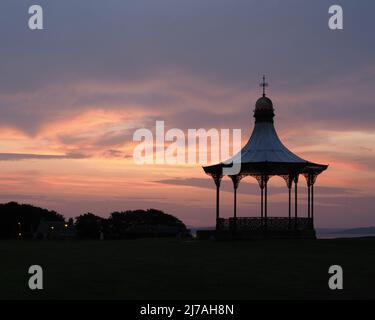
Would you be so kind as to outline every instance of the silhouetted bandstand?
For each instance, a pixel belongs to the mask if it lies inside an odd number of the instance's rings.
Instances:
[[[272,101],[265,94],[266,83],[263,76],[263,95],[256,103],[254,112],[255,124],[252,134],[247,144],[243,147],[239,156],[241,166],[239,174],[227,175],[233,181],[234,199],[234,208],[233,217],[228,219],[220,218],[220,208],[219,203],[221,181],[224,175],[223,169],[232,165],[234,157],[224,163],[203,167],[204,171],[213,178],[216,186],[216,236],[223,238],[229,237],[242,238],[272,237],[291,238],[315,238],[314,221],[314,186],[317,176],[325,170],[328,166],[307,161],[294,154],[283,145],[278,136],[274,127],[274,110]],[[237,191],[240,181],[247,176],[255,177],[259,183],[261,200],[260,211],[260,217],[237,217]],[[274,176],[280,176],[285,180],[288,191],[288,200],[289,204],[287,217],[269,217],[268,212],[268,180]],[[307,212],[302,216],[298,216],[298,184],[300,176],[304,176],[307,183]],[[292,188],[294,184],[294,208],[292,208]]]

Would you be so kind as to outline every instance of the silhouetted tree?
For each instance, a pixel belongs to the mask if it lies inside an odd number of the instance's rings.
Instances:
[[[83,214],[76,218],[76,222],[70,218],[67,223],[70,228],[75,227],[79,238],[99,239],[102,232],[106,238],[146,237],[151,236],[174,236],[182,234],[188,234],[188,230],[182,221],[171,215],[155,209],[149,209],[147,210],[139,210],[119,212],[113,212],[107,220],[103,218],[90,213]],[[42,220],[46,222],[65,222],[64,217],[56,212],[26,204],[19,204],[15,202],[11,202],[6,204],[0,204],[0,238],[20,237],[25,238],[31,238],[38,228]]]
[[[74,227],[74,219],[73,218],[69,218],[68,221],[67,225],[68,223],[68,227],[71,227],[69,228]]]
[[[4,204],[0,204],[0,237],[3,238],[20,237],[27,238],[31,238],[39,225],[41,219],[48,221],[64,221],[64,217],[56,212],[26,204],[19,204],[14,202]]]
[[[123,212],[113,212],[108,220],[108,223],[115,237],[128,237],[129,235],[136,236],[138,231],[139,236],[148,236],[167,235],[171,236],[183,233],[187,233],[188,231],[184,223],[177,218],[171,215],[155,209],[150,209],[146,210],[136,210],[132,211],[130,210]],[[162,229],[164,227],[165,232],[160,231],[158,235],[158,230]],[[149,231],[146,230],[148,226]]]
[[[101,232],[105,232],[106,226],[106,219],[102,218],[91,213],[86,213],[76,218],[76,221],[75,226],[79,237],[82,238],[98,239],[100,238],[100,234]]]

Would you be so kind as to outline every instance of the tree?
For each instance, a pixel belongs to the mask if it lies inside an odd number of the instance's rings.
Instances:
[[[108,223],[115,237],[125,238],[123,237],[134,236],[175,236],[179,234],[186,234],[188,231],[184,223],[177,218],[171,215],[155,209],[150,209],[146,210],[136,210],[132,211],[130,210],[123,212],[113,212],[108,220]]]
[[[80,238],[93,239],[99,239],[100,237],[100,233],[105,231],[106,227],[106,219],[102,218],[91,213],[87,213],[77,217],[76,220],[75,226],[77,231],[77,233]]]
[[[56,212],[26,204],[19,204],[14,202],[4,204],[0,204],[0,238],[9,238],[16,237],[31,238],[39,225],[42,218],[46,221],[64,221],[64,217]]]

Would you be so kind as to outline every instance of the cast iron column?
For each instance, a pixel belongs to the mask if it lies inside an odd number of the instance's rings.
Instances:
[[[308,184],[308,217],[310,220],[311,215],[310,217],[310,189],[311,187],[309,183]]]
[[[220,229],[219,224],[220,215],[219,210],[219,198],[220,192],[221,176],[217,176],[213,178],[215,179],[214,180],[216,185],[216,230],[218,230]]]
[[[237,189],[239,185],[240,179],[241,179],[240,176],[231,176],[232,182],[233,182],[234,194],[234,198],[233,211],[234,209],[233,224],[234,232],[236,231],[237,227]]]
[[[298,205],[297,192],[298,176],[297,174],[294,179],[295,187],[295,230],[297,230],[297,226],[298,210]]]
[[[264,203],[264,210],[265,226],[266,231],[267,229],[268,216],[267,209],[267,183],[268,177],[264,177],[264,192],[265,196]]]
[[[288,213],[288,227],[290,231],[291,228],[291,195],[292,183],[290,183],[290,185],[288,187],[289,202]]]
[[[263,206],[264,202],[264,200],[263,193],[264,195],[263,185],[261,187],[261,226],[263,226],[264,212]],[[263,184],[263,180],[262,183]]]
[[[312,182],[311,187],[311,218],[312,228],[314,228],[314,185]]]

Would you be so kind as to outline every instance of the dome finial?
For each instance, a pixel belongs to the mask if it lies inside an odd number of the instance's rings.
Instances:
[[[264,80],[260,83],[260,87],[264,88],[263,89],[263,97],[267,96],[266,95],[265,90],[266,87],[268,87],[268,83],[266,81],[265,75],[263,75],[263,79],[261,80]]]
[[[266,96],[266,92],[265,90],[268,86],[265,75],[263,75],[262,81],[259,86],[263,88],[263,96],[258,99],[255,105],[254,116],[256,119],[256,123],[263,122],[269,122],[273,123],[274,111],[273,104],[271,100],[267,97]]]

